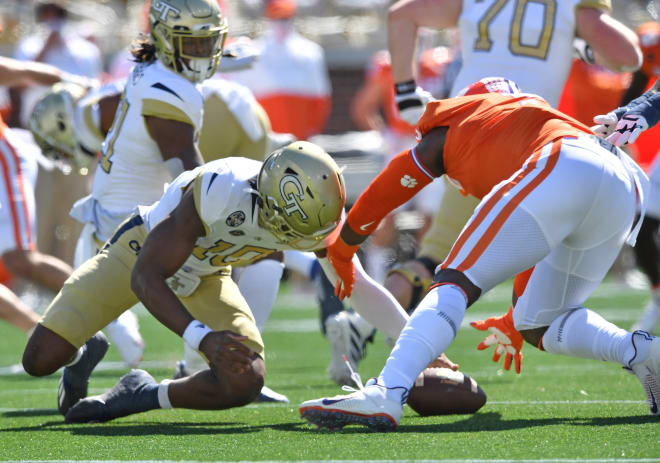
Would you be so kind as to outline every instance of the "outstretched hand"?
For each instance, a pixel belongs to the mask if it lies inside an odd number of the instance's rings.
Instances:
[[[469,324],[477,330],[492,332],[477,347],[478,350],[483,350],[495,344],[495,350],[492,359],[495,362],[499,362],[502,354],[506,354],[503,366],[505,370],[509,371],[513,360],[515,364],[516,373],[520,374],[522,365],[522,360],[523,356],[521,352],[523,344],[523,339],[521,335],[515,328],[513,322],[512,314],[513,306],[509,310],[505,315],[497,317],[491,317],[484,320],[476,321]]]

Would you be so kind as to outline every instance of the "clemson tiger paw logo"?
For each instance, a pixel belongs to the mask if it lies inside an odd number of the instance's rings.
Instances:
[[[414,188],[417,184],[418,183],[416,179],[406,174],[400,180],[401,185],[408,188]]]

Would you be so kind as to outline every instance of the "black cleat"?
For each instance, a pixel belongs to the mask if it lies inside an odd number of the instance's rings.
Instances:
[[[58,410],[65,416],[69,409],[81,399],[87,397],[89,377],[96,366],[105,355],[109,347],[109,343],[103,332],[98,332],[86,342],[84,351],[79,361],[74,365],[64,368],[58,387]]]
[[[65,423],[105,422],[117,418],[154,409],[160,408],[158,401],[158,384],[150,374],[143,370],[133,370],[121,378],[113,388],[103,394],[86,398],[80,401],[70,409],[65,418]]]

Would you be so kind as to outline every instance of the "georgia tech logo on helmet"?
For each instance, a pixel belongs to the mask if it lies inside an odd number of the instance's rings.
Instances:
[[[304,200],[304,191],[302,185],[296,176],[292,175],[284,175],[280,182],[280,193],[285,201],[285,205],[283,208],[287,215],[291,215],[296,211],[300,213],[303,220],[307,220],[307,216],[301,207],[298,200]],[[291,184],[297,189],[297,195],[292,192],[286,193],[285,191],[287,184]]]
[[[177,17],[181,14],[181,10],[171,5],[166,2],[157,0],[153,6],[154,10],[160,13],[159,20],[166,20],[169,13],[173,13],[173,17]]]

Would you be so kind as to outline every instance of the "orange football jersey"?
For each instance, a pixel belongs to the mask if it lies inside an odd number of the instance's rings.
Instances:
[[[576,136],[582,133],[592,134],[589,128],[572,118],[554,109],[543,100],[532,95],[517,97],[493,93],[434,101],[428,104],[418,124],[418,129],[422,137],[435,127],[449,126],[443,156],[446,175],[463,193],[482,198],[498,183],[508,178],[522,166],[527,158],[548,143],[566,136]]]

